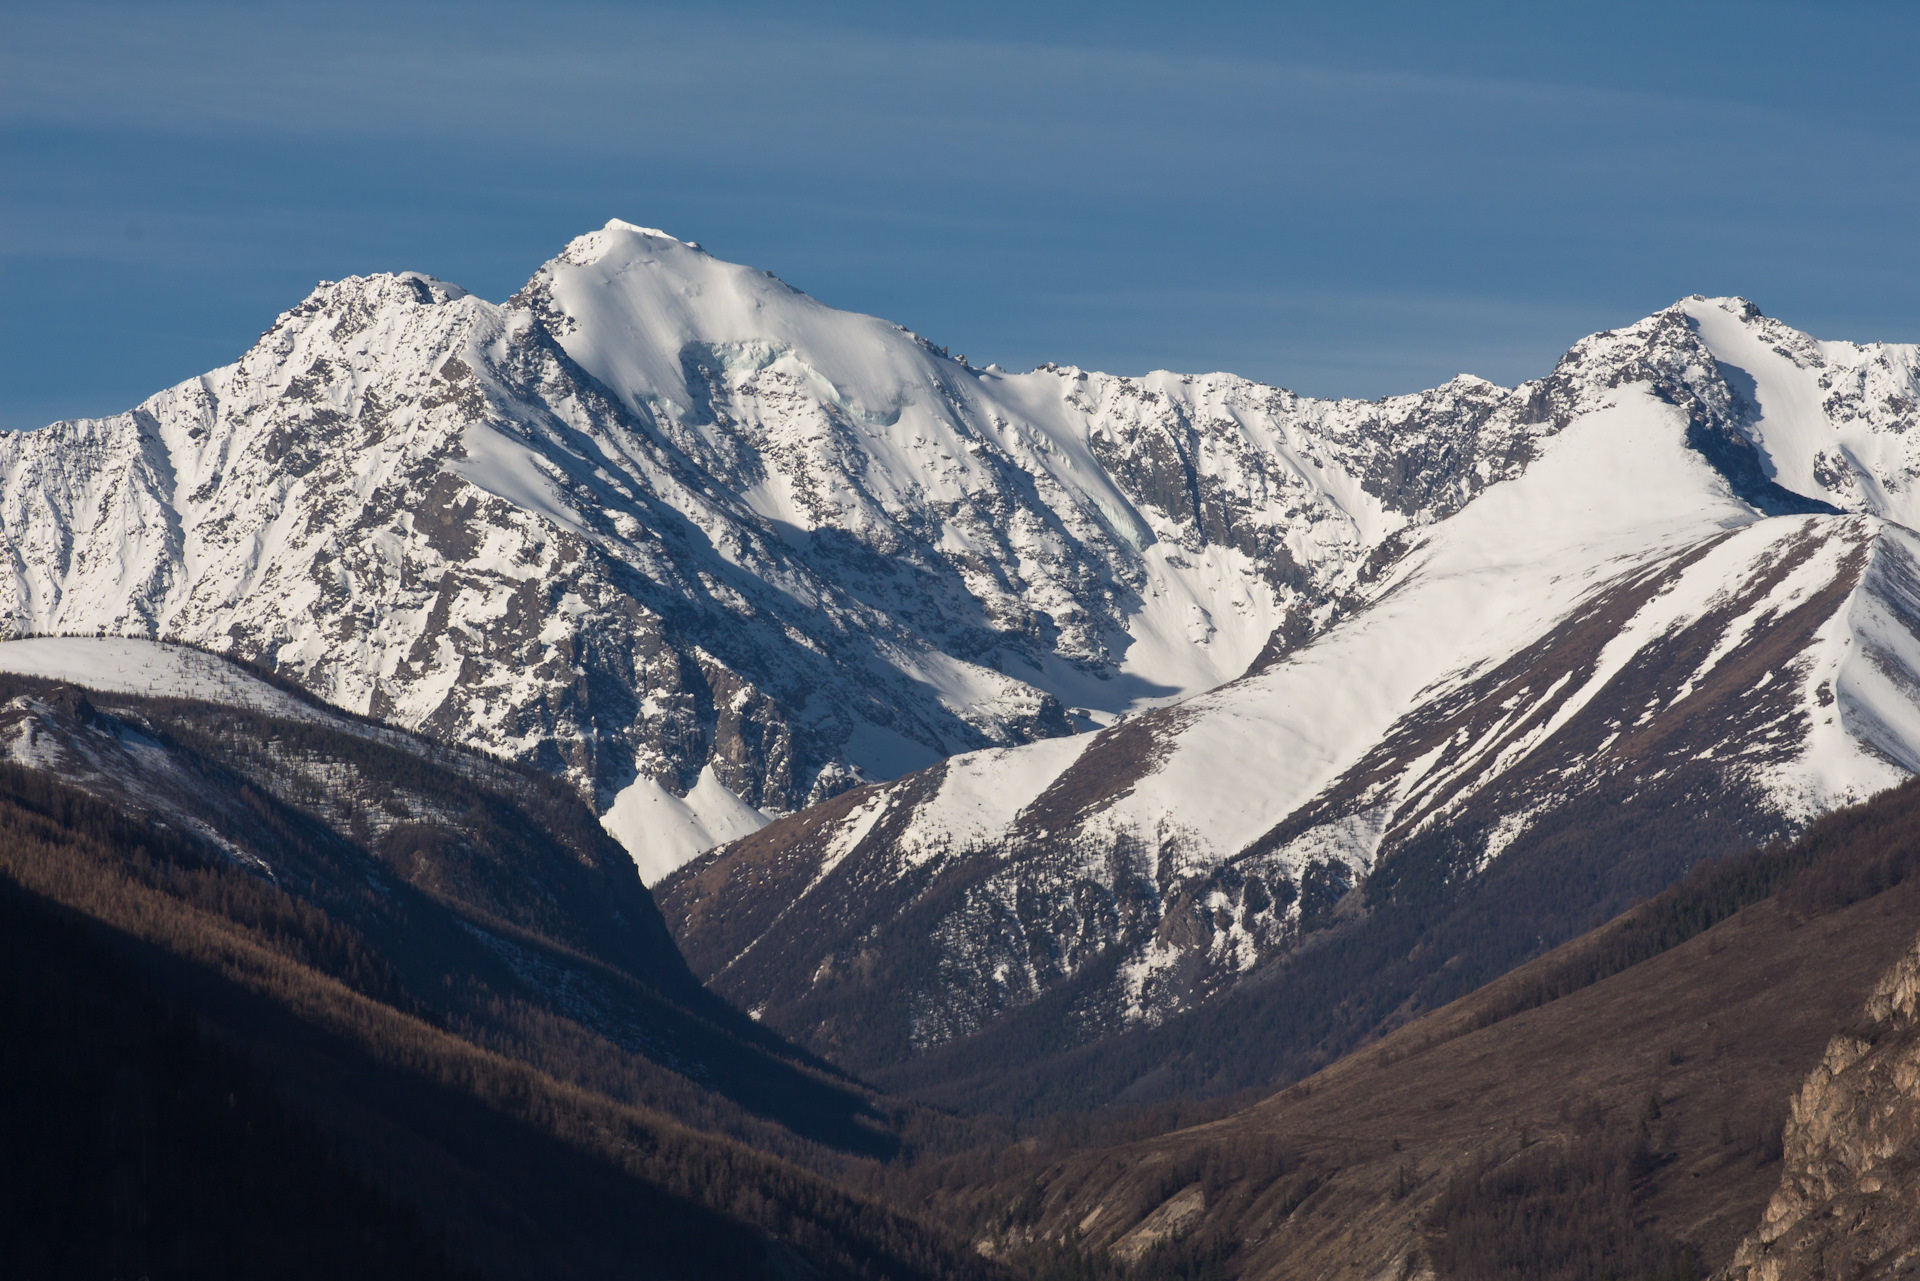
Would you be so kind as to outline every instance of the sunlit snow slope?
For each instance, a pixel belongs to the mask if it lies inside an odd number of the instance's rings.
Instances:
[[[1218,689],[1135,717],[1076,742],[968,755],[778,824],[691,864],[658,891],[695,968],[790,1032],[814,1038],[852,997],[829,994],[889,965],[875,939],[911,919],[909,947],[932,934],[934,955],[891,970],[901,986],[861,998],[899,1007],[900,1036],[921,1050],[968,1033],[1073,982],[1075,1018],[1155,1021],[1291,950],[1376,870],[1470,878],[1496,859],[1556,839],[1589,797],[1616,809],[1646,797],[1685,823],[1710,805],[1731,804],[1754,834],[1786,830],[1920,770],[1920,539],[1905,524],[1920,458],[1908,453],[1920,415],[1916,349],[1812,342],[1735,300],[1694,300],[1574,347],[1548,380],[1509,393],[1536,425],[1526,466],[1444,518],[1408,526],[1314,634]],[[856,1059],[884,1060],[877,1043],[841,1048]]]
[[[323,283],[233,364],[172,388],[115,418],[66,422],[0,440],[0,522],[9,556],[0,603],[15,632],[173,637],[263,663],[345,708],[539,763],[579,781],[650,876],[774,816],[966,750],[1059,737],[1232,680],[1271,642],[1294,643],[1324,624],[1395,531],[1441,519],[1486,485],[1517,473],[1551,422],[1527,397],[1472,379],[1384,403],[1314,402],[1226,375],[1116,378],[1051,367],[1020,375],[972,368],[886,321],[834,311],[759,271],[724,263],[673,237],[617,222],[574,241],[504,305],[410,272]]]
[[[349,723],[249,674],[222,658],[184,647],[123,638],[41,637],[0,642],[0,672],[69,682],[90,690],[150,697],[181,698],[253,709],[287,719]]]
[[[1483,492],[1523,474],[1541,447],[1584,411],[1567,370],[1511,391],[1466,376],[1430,392],[1372,403],[1313,401],[1226,375],[1119,378],[1050,366],[1024,374],[975,369],[888,322],[832,310],[761,271],[718,261],[687,241],[617,221],[577,239],[503,304],[410,272],[324,283],[239,359],[113,418],[67,422],[0,440],[0,517],[12,571],[0,577],[0,608],[20,632],[173,637],[262,663],[345,708],[541,764],[577,780],[652,879],[709,846],[869,780],[891,778],[965,751],[1058,739],[1186,698],[1274,662],[1364,601],[1406,548]],[[1908,472],[1894,426],[1912,418],[1910,352],[1812,343],[1736,304],[1687,303],[1656,333],[1600,341],[1609,378],[1704,359],[1687,405],[1720,469],[1752,434],[1785,459],[1822,416],[1845,423],[1839,444],[1733,482],[1768,511],[1789,491],[1899,519]],[[1698,339],[1722,329],[1728,367],[1747,359],[1753,387],[1717,372]],[[1746,340],[1774,353],[1774,365],[1732,348]]]

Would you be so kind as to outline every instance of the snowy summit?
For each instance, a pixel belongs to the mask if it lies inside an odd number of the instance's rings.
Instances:
[[[1814,343],[1736,301],[1689,300],[1634,327],[1583,341],[1548,379],[1509,390],[1473,378],[1383,402],[1315,401],[1225,374],[1120,378],[1050,365],[1023,375],[971,368],[896,324],[827,307],[760,270],[723,262],[666,233],[618,221],[576,239],[502,304],[413,272],[323,283],[238,359],[112,418],[63,422],[0,440],[0,521],[14,561],[0,598],[15,631],[175,638],[261,662],[343,708],[537,763],[577,780],[652,882],[707,848],[868,781],[893,779],[966,751],[1028,748],[1064,768],[1094,731],[1184,700],[1357,629],[1389,583],[1433,604],[1433,638],[1468,663],[1539,634],[1580,592],[1512,593],[1513,616],[1453,619],[1443,583],[1499,574],[1497,542],[1548,538],[1564,584],[1621,554],[1646,555],[1804,503],[1862,515],[1855,541],[1884,560],[1887,522],[1912,522],[1913,349]],[[1308,738],[1288,754],[1286,797],[1342,768],[1434,672],[1415,663],[1343,718],[1338,742]],[[1813,804],[1858,784],[1840,773],[1779,785]],[[1562,469],[1578,492],[1524,497],[1536,463]],[[1264,821],[1273,799],[1235,819],[1228,846]],[[1876,779],[1909,760],[1876,744]]]

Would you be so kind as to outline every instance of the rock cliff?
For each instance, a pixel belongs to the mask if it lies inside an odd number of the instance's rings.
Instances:
[[[1784,1168],[1780,1185],[1766,1209],[1759,1229],[1740,1244],[1732,1264],[1719,1275],[1725,1281],[1813,1281],[1817,1278],[1845,1278],[1850,1281],[1911,1276],[1920,1271],[1920,941],[1878,982],[1858,1022],[1836,1035],[1794,1099],[1784,1134]]]

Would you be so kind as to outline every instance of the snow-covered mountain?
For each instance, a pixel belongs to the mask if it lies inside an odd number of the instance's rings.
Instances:
[[[11,560],[0,601],[14,632],[172,637],[263,664],[345,709],[543,765],[576,781],[653,883],[720,843],[662,886],[662,901],[695,968],[779,1026],[865,1063],[928,1051],[1071,989],[1072,1016],[1094,1032],[1155,1022],[1234,984],[1403,884],[1462,884],[1494,867],[1550,865],[1601,812],[1666,807],[1669,853],[1640,859],[1643,880],[1711,821],[1742,838],[1785,830],[1919,768],[1920,358],[1913,347],[1816,342],[1736,300],[1693,299],[1575,346],[1548,377],[1510,390],[1465,376],[1433,391],[1374,402],[1314,401],[1234,377],[976,369],[889,322],[839,311],[664,233],[617,222],[575,240],[501,305],[412,272],[322,284],[239,360],[117,415],[0,438],[0,523]],[[891,1010],[856,1036],[844,1031],[847,1003]],[[1596,903],[1632,879],[1594,871]]]
[[[693,244],[617,221],[574,241],[504,305],[411,272],[323,283],[234,364],[160,393],[129,413],[0,438],[0,522],[9,556],[0,605],[14,632],[172,637],[265,664],[342,707],[566,772],[587,790],[651,881],[703,849],[867,780],[894,777],[960,751],[1057,739],[1211,688],[1323,626],[1412,531],[1444,519],[1489,485],[1517,475],[1567,413],[1552,382],[1511,392],[1471,378],[1387,402],[1316,402],[1230,376],[1120,378],[1049,366],[1023,375],[970,367],[893,324],[828,308],[760,271],[717,261]]]
[[[696,971],[776,1025],[870,1067],[932,1050],[1052,997],[1059,1023],[1093,1036],[1162,1019],[1295,952],[1309,936],[1402,894],[1438,895],[1506,862],[1567,863],[1563,928],[1575,930],[1653,862],[1676,875],[1720,828],[1735,842],[1785,831],[1920,770],[1920,349],[1816,342],[1735,301],[1692,298],[1633,326],[1578,343],[1545,381],[1506,391],[1480,387],[1477,461],[1452,468],[1459,500],[1359,528],[1362,551],[1307,635],[1276,641],[1239,680],[1088,735],[959,756],[890,784],[854,791],[693,862],[656,891]],[[1652,816],[1630,839],[1608,827],[1628,812]]]

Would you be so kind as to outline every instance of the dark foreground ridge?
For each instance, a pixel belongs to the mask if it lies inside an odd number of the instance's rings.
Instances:
[[[203,1033],[200,1022],[163,999],[154,982],[167,967],[166,955],[4,879],[0,881],[0,1085],[11,1104],[0,1115],[0,1242],[0,1269],[10,1276],[150,1276],[437,1279],[470,1276],[412,1209],[357,1175],[336,1157],[326,1137],[280,1102],[248,1060]]]
[[[965,1277],[987,1266],[939,1229],[845,1191],[815,1171],[869,1161],[900,1143],[872,1093],[804,1058],[691,984],[625,857],[597,859],[604,833],[563,789],[480,758],[197,704],[120,698],[16,681],[5,711],[44,760],[61,759],[87,792],[39,770],[0,765],[1,1045],[9,1108],[4,1234],[10,1275],[611,1277]],[[168,778],[192,781],[191,795],[140,789]],[[133,773],[113,754],[132,745]]]

